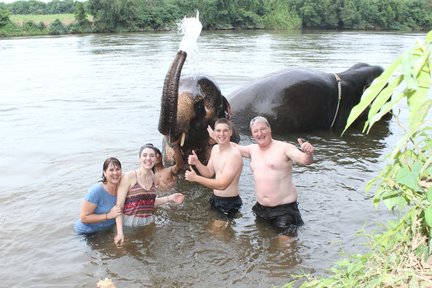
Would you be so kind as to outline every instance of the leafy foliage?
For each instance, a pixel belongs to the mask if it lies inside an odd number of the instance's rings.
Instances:
[[[49,34],[55,35],[64,34],[68,33],[68,28],[58,19],[56,19],[49,27]]]
[[[9,12],[6,10],[2,8],[0,8],[0,27],[4,26],[10,22],[9,16]]]
[[[432,131],[430,112],[432,103],[430,88],[432,80],[431,66],[432,30],[426,36],[425,43],[417,42],[413,49],[401,56],[379,76],[364,93],[361,101],[351,112],[345,130],[370,106],[367,122],[364,127],[364,132],[368,132],[374,124],[389,112],[393,112],[394,118],[405,133],[387,157],[387,164],[377,177],[370,181],[367,186],[367,191],[376,189],[373,199],[375,206],[382,202],[391,210],[399,213],[399,221],[387,223],[386,231],[380,234],[370,235],[369,245],[372,251],[363,255],[355,255],[339,262],[331,269],[332,275],[327,278],[316,279],[308,275],[297,275],[302,281],[307,280],[299,287],[432,287],[432,268],[431,264],[432,230]],[[408,124],[405,125],[396,112],[403,103],[408,107]],[[292,287],[293,283],[289,283],[286,287]],[[400,102],[406,99],[406,103]]]
[[[90,30],[89,24],[93,25],[94,32],[110,32],[159,30],[171,30],[176,29],[176,22],[183,17],[196,15],[196,10],[200,11],[200,19],[204,29],[322,29],[401,30],[426,30],[432,26],[432,2],[428,0],[230,0],[141,0],[89,0],[82,2],[71,0],[53,0],[47,3],[35,0],[25,1],[20,0],[9,4],[0,3],[0,7],[9,10],[11,14],[50,14],[75,13],[79,9],[82,18],[83,13],[92,15],[94,21],[74,24],[76,30]]]

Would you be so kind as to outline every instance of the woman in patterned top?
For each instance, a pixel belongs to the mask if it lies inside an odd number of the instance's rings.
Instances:
[[[120,182],[118,190],[117,201],[117,206],[122,208],[123,214],[116,218],[117,234],[114,240],[115,244],[120,245],[124,243],[123,225],[131,227],[142,226],[146,225],[154,221],[154,211],[156,207],[172,201],[178,204],[182,203],[184,199],[184,195],[180,193],[175,193],[168,196],[161,197],[157,197],[156,192],[156,186],[154,174],[152,170],[156,161],[156,152],[153,145],[147,144],[141,147],[139,154],[140,168],[125,173]]]

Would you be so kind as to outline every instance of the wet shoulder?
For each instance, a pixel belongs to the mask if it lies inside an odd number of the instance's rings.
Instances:
[[[135,183],[137,178],[135,169],[131,171],[129,171],[123,174],[121,178],[121,182],[126,182],[130,184],[134,184]]]

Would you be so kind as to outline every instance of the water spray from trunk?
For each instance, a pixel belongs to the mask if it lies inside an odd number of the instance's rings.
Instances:
[[[199,19],[199,11],[197,11],[196,17],[184,18],[178,23],[178,33],[184,36],[183,37],[180,43],[179,48],[180,51],[185,51],[187,54],[192,67],[193,75],[197,75],[198,65],[197,57],[198,47],[197,43],[202,29],[202,25]]]

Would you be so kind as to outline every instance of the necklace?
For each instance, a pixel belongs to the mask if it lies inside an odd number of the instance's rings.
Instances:
[[[138,169],[138,174],[137,181],[140,186],[146,190],[150,190],[153,184],[153,181],[152,172],[150,171],[146,173],[144,173],[140,170],[142,169]]]

